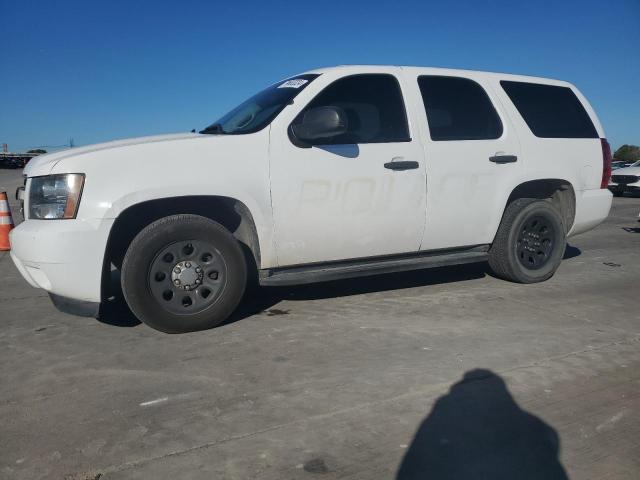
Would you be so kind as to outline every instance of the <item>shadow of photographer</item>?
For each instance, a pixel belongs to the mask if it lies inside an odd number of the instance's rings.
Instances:
[[[402,462],[397,474],[397,480],[433,479],[438,480],[514,480],[567,480],[567,475],[559,459],[559,437],[555,430],[540,419],[520,408],[509,392],[502,378],[490,371],[478,369],[466,373],[462,380],[452,386],[447,394],[438,399],[430,413],[420,426]]]

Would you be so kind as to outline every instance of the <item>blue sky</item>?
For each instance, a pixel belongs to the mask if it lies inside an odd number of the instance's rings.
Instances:
[[[8,142],[12,152],[43,145],[61,145],[72,137],[76,145],[142,135],[184,131],[205,126],[250,95],[276,80],[315,67],[349,63],[422,65],[509,72],[554,77],[574,82],[594,105],[614,148],[624,143],[640,144],[640,0],[578,1],[447,1],[386,2],[312,1],[271,2],[163,1],[59,1],[0,0],[2,27],[0,38],[0,142]]]

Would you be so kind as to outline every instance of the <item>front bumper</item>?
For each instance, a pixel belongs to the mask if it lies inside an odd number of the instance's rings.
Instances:
[[[640,192],[640,181],[632,184],[612,183],[609,184],[608,187],[612,192]]]
[[[91,302],[67,298],[56,295],[52,293],[49,293],[50,298],[55,307],[61,312],[79,316],[98,318],[100,311],[101,302]]]
[[[620,170],[613,171],[608,186],[611,191],[615,193],[632,192],[636,192],[640,191],[640,175],[632,174],[625,174],[624,172],[625,168]]]
[[[11,231],[10,235],[11,251],[10,255],[17,268],[26,281],[34,287],[43,289],[58,297],[82,302],[97,303],[101,302],[101,289],[104,255],[109,232],[113,223],[114,219],[96,220],[78,220],[27,220]]]

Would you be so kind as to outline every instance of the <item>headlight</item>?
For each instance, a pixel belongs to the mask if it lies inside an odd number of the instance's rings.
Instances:
[[[57,174],[31,178],[29,188],[29,219],[72,219],[76,217],[84,181],[84,174]]]

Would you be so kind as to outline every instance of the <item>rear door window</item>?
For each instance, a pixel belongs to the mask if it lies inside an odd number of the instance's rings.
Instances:
[[[598,138],[598,134],[588,114],[574,92],[568,87],[538,84],[526,82],[500,81],[501,85],[535,136],[543,138]]]
[[[496,139],[501,137],[503,130],[502,123],[492,103],[484,89],[475,81],[460,77],[438,76],[419,76],[418,82],[426,112],[431,139],[436,141]]]
[[[300,122],[304,114],[308,109],[324,106],[332,106],[342,108],[347,115],[347,133],[327,140],[327,144],[352,144],[406,142],[410,141],[406,112],[399,83],[394,76],[387,74],[359,74],[342,78],[332,83],[316,96],[293,122]]]

